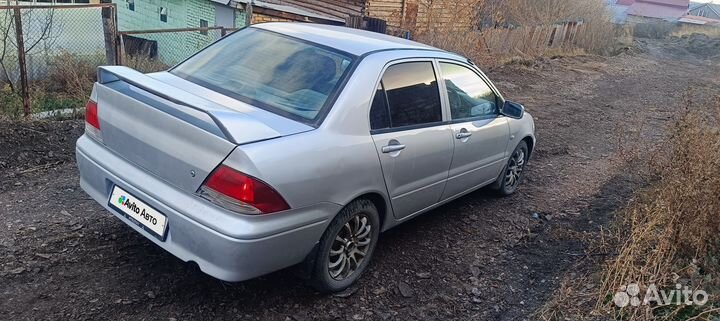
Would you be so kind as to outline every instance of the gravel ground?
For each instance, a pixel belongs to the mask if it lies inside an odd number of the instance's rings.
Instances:
[[[100,319],[202,320],[209,319],[279,320],[531,320],[558,287],[561,280],[573,276],[573,268],[586,249],[585,237],[606,226],[613,212],[624,204],[644,182],[633,174],[633,168],[619,160],[620,145],[644,146],[662,143],[664,130],[682,108],[682,94],[689,86],[702,95],[720,93],[720,65],[688,56],[677,57],[672,43],[643,42],[638,49],[615,57],[577,57],[538,61],[534,67],[507,66],[488,72],[510,99],[525,103],[537,120],[539,145],[520,193],[508,198],[497,198],[482,189],[383,234],[372,265],[358,285],[339,295],[319,295],[286,270],[243,283],[226,283],[214,279],[165,252],[104,211],[79,189],[72,144],[82,130],[83,122],[71,121],[48,123],[0,124],[0,219],[5,228],[0,229],[0,316],[11,320]]]

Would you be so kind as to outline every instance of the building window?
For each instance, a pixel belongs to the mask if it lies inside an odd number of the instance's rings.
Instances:
[[[167,22],[168,16],[168,12],[167,8],[163,7],[160,7],[159,11],[160,15],[160,20],[163,22]]]
[[[128,8],[131,11],[135,11],[135,1],[133,0],[127,0]]]
[[[200,19],[200,28],[208,28],[208,21],[203,19]],[[200,31],[201,35],[208,35],[208,30],[202,30]]]

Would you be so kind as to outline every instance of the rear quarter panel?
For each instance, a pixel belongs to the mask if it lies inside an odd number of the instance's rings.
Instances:
[[[321,129],[309,132],[253,144],[240,146],[229,156],[225,163],[232,167],[262,180],[277,190],[285,199],[292,208],[301,208],[325,202],[345,205],[355,197],[367,192],[385,193],[385,187],[381,169],[374,145],[369,135],[352,135],[340,133],[329,133]]]

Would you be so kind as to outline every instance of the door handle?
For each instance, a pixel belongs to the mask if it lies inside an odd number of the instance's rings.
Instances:
[[[399,144],[389,144],[391,145],[383,146],[382,149],[382,153],[391,153],[400,151],[405,149],[406,147],[405,145]]]
[[[472,136],[472,133],[467,131],[468,130],[463,129],[458,133],[456,135],[456,139],[463,139],[468,138]]]

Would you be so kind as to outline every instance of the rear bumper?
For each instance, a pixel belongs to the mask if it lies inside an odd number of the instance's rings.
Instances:
[[[262,216],[237,215],[215,206],[190,193],[179,190],[153,175],[129,163],[92,139],[83,136],[77,141],[76,152],[77,162],[80,173],[80,185],[87,194],[126,224],[172,254],[184,261],[195,261],[202,271],[221,280],[240,281],[252,278],[290,266],[301,262],[319,240],[332,217],[341,209],[340,205],[329,203]],[[168,229],[165,241],[159,240],[110,207],[107,202],[113,185],[120,187],[167,216],[168,220]]]

